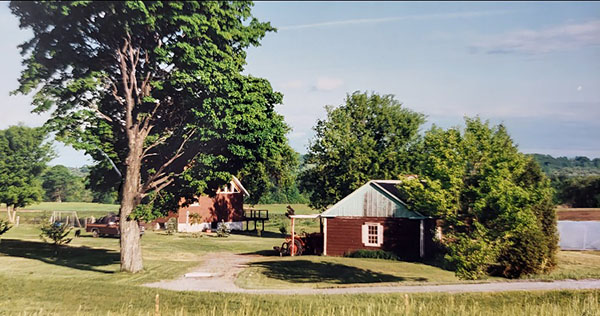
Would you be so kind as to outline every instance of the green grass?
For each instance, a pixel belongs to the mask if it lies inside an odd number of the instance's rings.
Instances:
[[[118,212],[120,206],[116,204],[102,204],[98,203],[76,202],[41,202],[41,203],[28,206],[23,208],[25,210],[50,211],[66,211],[89,212]]]
[[[180,292],[142,287],[143,283],[176,278],[201,264],[203,256],[216,252],[226,252],[268,254],[272,246],[281,244],[282,240],[276,225],[267,225],[267,233],[258,239],[253,233],[232,235],[227,238],[208,237],[192,238],[184,234],[167,235],[157,232],[147,232],[142,239],[145,270],[138,274],[119,273],[118,238],[75,238],[70,246],[62,250],[59,259],[54,257],[53,250],[39,239],[39,227],[25,224],[12,229],[3,236],[0,245],[0,315],[146,315],[154,313],[156,293],[160,295],[161,315],[400,315],[446,314],[451,315],[600,315],[600,291],[568,291],[450,294],[404,294],[308,296],[300,295],[291,296]],[[378,284],[453,283],[459,281],[449,272],[424,264],[370,259],[305,256],[281,258],[277,256],[266,256],[258,260],[240,274],[237,282],[240,286],[257,288],[322,287]],[[600,268],[600,252],[560,252],[559,267],[545,278],[575,278],[598,277]]]
[[[287,206],[289,205],[295,210],[296,214],[314,214],[320,212],[311,208],[306,204],[257,204],[255,205],[245,205],[244,208],[249,208],[269,210],[269,214],[285,214],[287,211]]]
[[[455,277],[453,272],[443,270],[426,264],[376,259],[307,256],[290,257],[266,259],[251,263],[249,267],[239,274],[236,282],[238,286],[246,288],[296,288],[301,287],[318,288],[352,286],[356,286],[368,284],[389,285],[408,285],[430,283],[461,283],[465,282]]]
[[[600,251],[559,251],[557,255],[558,261],[558,265],[550,274],[533,275],[527,277],[533,279],[551,280],[568,279],[587,279],[589,278],[600,279]]]

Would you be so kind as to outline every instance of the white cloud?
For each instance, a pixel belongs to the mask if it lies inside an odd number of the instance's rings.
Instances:
[[[412,15],[392,17],[374,18],[355,19],[332,21],[328,21],[306,24],[294,25],[279,27],[278,30],[295,30],[311,28],[319,28],[335,26],[340,26],[360,24],[371,24],[391,22],[406,20],[420,20],[443,19],[452,19],[461,18],[478,17],[506,13],[507,11],[498,10],[496,11],[478,11],[456,12],[432,14]]]
[[[283,89],[289,90],[290,89],[297,89],[301,88],[306,85],[305,84],[302,80],[289,80],[291,81],[286,81],[282,83],[277,85],[279,87]]]
[[[345,83],[342,79],[329,77],[319,77],[317,80],[315,87],[316,90],[325,91],[329,91],[334,90],[340,87]]]
[[[600,19],[583,23],[562,25],[539,30],[523,30],[515,31],[487,39],[483,40],[479,43],[473,45],[472,50],[477,51],[481,50],[487,53],[492,54],[520,53],[535,54],[570,50],[593,45],[600,45]]]

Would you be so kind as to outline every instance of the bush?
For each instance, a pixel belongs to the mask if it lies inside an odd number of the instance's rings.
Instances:
[[[382,259],[389,260],[399,260],[398,256],[395,254],[391,252],[382,250],[368,250],[360,249],[362,250],[357,250],[350,253],[344,255],[345,257],[360,258]]]
[[[284,235],[287,235],[287,227],[283,224],[281,224],[281,226],[279,228],[280,233]]]
[[[169,235],[171,235],[177,232],[177,218],[173,217],[172,217],[170,218],[169,218],[166,224],[166,233]]]
[[[229,236],[231,231],[227,224],[223,221],[222,222],[218,224],[217,231],[216,230],[217,237],[227,237]]]
[[[474,231],[470,235],[463,233],[458,233],[454,235],[448,235],[446,239],[452,242],[447,242],[446,246],[447,253],[444,257],[448,268],[455,271],[456,276],[462,279],[474,280],[483,277],[486,273],[488,269],[496,260],[497,256],[497,247],[496,243],[487,238],[485,228],[481,225],[475,222],[473,227]]]
[[[495,273],[510,278],[517,278],[523,275],[539,273],[545,270],[546,260],[546,254],[548,250],[543,233],[536,227],[517,230],[513,232],[511,237],[509,237],[508,242],[502,250],[498,259],[499,269]]]

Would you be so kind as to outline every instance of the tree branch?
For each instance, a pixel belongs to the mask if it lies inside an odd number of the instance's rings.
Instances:
[[[151,188],[156,186],[156,181],[161,177],[168,179],[172,176],[167,175],[163,177],[164,173],[164,170],[175,161],[183,155],[183,150],[185,145],[190,138],[195,133],[196,129],[192,129],[189,133],[185,135],[183,140],[179,147],[176,151],[174,155],[161,166],[156,172],[156,173],[149,177],[145,184],[142,188],[141,193],[145,193]]]

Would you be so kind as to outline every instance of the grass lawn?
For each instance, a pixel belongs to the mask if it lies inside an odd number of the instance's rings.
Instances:
[[[236,284],[241,287],[248,288],[294,288],[303,287],[318,288],[352,286],[369,285],[376,283],[380,285],[405,285],[431,283],[445,284],[450,283],[463,283],[465,282],[456,278],[453,272],[440,269],[426,264],[374,259],[330,257],[310,256],[302,256],[300,257],[286,257],[282,258],[276,257],[271,260],[262,260],[254,262],[237,277]]]
[[[58,259],[54,257],[53,249],[40,240],[38,225],[24,224],[13,228],[3,236],[0,245],[0,315],[116,315],[146,315],[154,313],[156,293],[160,295],[160,308],[162,315],[390,315],[398,314],[421,315],[426,313],[457,315],[600,315],[600,291],[566,291],[458,294],[390,294],[370,295],[296,296],[178,292],[142,287],[141,284],[166,279],[173,279],[200,265],[204,256],[216,252],[227,252],[265,254],[274,246],[283,242],[276,225],[267,225],[267,232],[259,239],[254,233],[234,234],[227,238],[208,237],[194,238],[184,234],[167,235],[149,230],[142,239],[145,270],[138,274],[119,273],[118,238],[91,238],[85,234],[63,249]],[[320,287],[378,284],[446,283],[459,282],[452,273],[424,264],[367,259],[307,256],[281,258],[277,256],[265,256],[253,263],[237,278],[238,285],[251,288]],[[561,252],[559,256],[560,268],[544,278],[575,278],[600,277],[600,252]],[[81,207],[89,213],[96,210]]]

